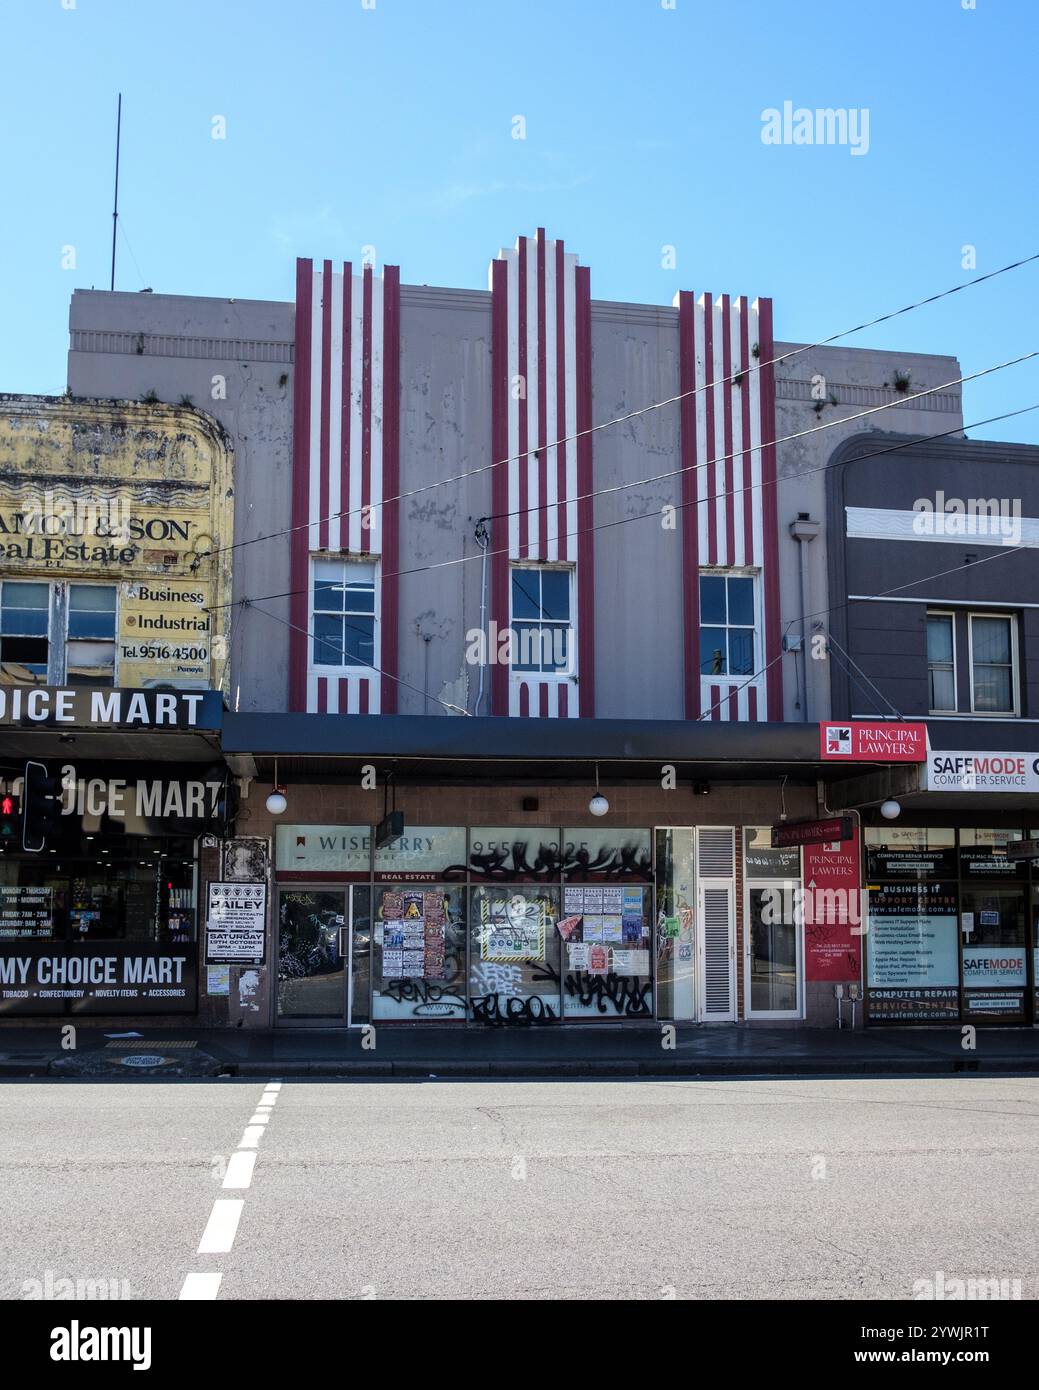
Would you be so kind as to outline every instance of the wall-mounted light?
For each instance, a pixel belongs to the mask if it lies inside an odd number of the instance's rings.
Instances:
[[[606,797],[602,795],[599,789],[599,778],[598,765],[597,762],[595,766],[596,788],[596,793],[590,801],[588,807],[589,811],[593,816],[601,817],[607,814],[609,810],[609,803]]]
[[[272,790],[266,800],[266,809],[272,815],[281,815],[287,810],[287,800],[283,788],[279,785],[277,759],[275,759],[274,781]]]
[[[901,812],[901,807],[899,802],[893,798],[889,798],[880,805],[880,813],[886,820],[893,820],[898,818]]]

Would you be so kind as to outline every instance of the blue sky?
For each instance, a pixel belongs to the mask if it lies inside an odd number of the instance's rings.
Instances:
[[[2,116],[6,192],[0,265],[0,391],[59,392],[65,388],[68,302],[73,287],[108,287],[116,91],[123,90],[124,118],[117,289],[290,300],[296,255],[358,260],[367,244],[409,282],[484,288],[489,258],[540,224],[591,265],[593,298],[669,304],[677,288],[773,296],[778,339],[812,341],[1039,249],[1035,90],[1039,8],[1034,0],[888,0],[673,0],[476,0],[217,0],[6,0]],[[1039,263],[848,340],[849,345],[957,354],[967,373],[1037,347]],[[869,151],[858,157],[848,147],[764,145],[761,111],[792,105],[869,110]],[[965,388],[965,421],[1039,401],[1039,366],[1031,362]],[[978,437],[1039,441],[1039,412],[977,431]],[[962,246],[976,247],[977,270],[962,268]],[[213,116],[226,118],[226,140],[212,139]],[[662,246],[675,246],[676,268],[662,269]],[[62,269],[64,246],[75,247],[75,269]],[[526,139],[512,138],[516,115],[526,118]]]

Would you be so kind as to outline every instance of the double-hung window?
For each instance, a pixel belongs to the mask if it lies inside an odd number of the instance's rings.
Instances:
[[[513,672],[567,675],[573,672],[574,636],[572,615],[573,570],[566,568],[514,566],[511,572],[511,596],[512,668]]]
[[[1017,714],[1016,676],[1016,625],[1013,616],[971,612],[968,616],[970,651],[972,710],[977,714]]]
[[[376,567],[374,563],[347,560],[315,559],[313,565],[312,610],[312,665],[316,668],[371,668],[375,666],[378,620],[376,598]]]
[[[750,575],[702,572],[699,579],[700,635],[699,661],[701,677],[739,676],[747,677],[755,674],[757,657],[755,577]]]
[[[929,709],[932,713],[955,712],[957,708],[955,645],[955,621],[953,613],[928,613],[927,622],[928,690]]]
[[[72,583],[68,585],[65,650],[66,668],[65,680],[68,685],[110,686],[114,684],[116,641],[116,586]]]

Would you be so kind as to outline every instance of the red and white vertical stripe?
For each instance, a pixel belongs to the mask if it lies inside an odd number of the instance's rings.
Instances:
[[[493,300],[493,449],[494,453],[492,550],[493,612],[500,632],[510,625],[510,562],[564,564],[574,568],[572,622],[578,638],[569,676],[521,675],[496,666],[492,683],[495,713],[536,717],[590,716],[593,710],[592,504],[592,447],[590,437],[573,438],[591,424],[590,276],[560,241],[547,240],[541,228],[534,238],[522,237],[491,264],[489,277]]]
[[[318,267],[305,258],[297,262],[293,464],[292,637],[290,660],[290,706],[297,711],[339,713],[394,712],[396,708],[397,612],[399,545],[398,503],[383,505],[385,497],[395,498],[399,489],[399,269],[388,265],[378,278],[367,264],[357,276],[347,262],[339,273],[327,259]],[[380,642],[377,668],[339,670],[312,664],[310,596],[312,556],[370,561],[376,568],[376,605]]]
[[[736,298],[679,292],[674,299],[679,310],[683,529],[686,668],[686,717],[722,720],[782,720],[779,615],[778,532],[775,480],[775,394],[773,368],[768,364],[773,356],[771,300]],[[742,570],[756,575],[758,604],[753,676],[715,677],[700,674],[699,576],[703,570]]]

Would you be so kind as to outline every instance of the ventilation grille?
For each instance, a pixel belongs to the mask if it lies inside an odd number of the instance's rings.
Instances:
[[[698,872],[701,878],[732,878],[734,873],[734,842],[733,829],[726,827],[719,828],[701,827],[698,830]]]
[[[703,896],[704,1011],[706,1015],[729,1015],[731,1011],[730,968],[730,890],[726,888],[704,888]]]

